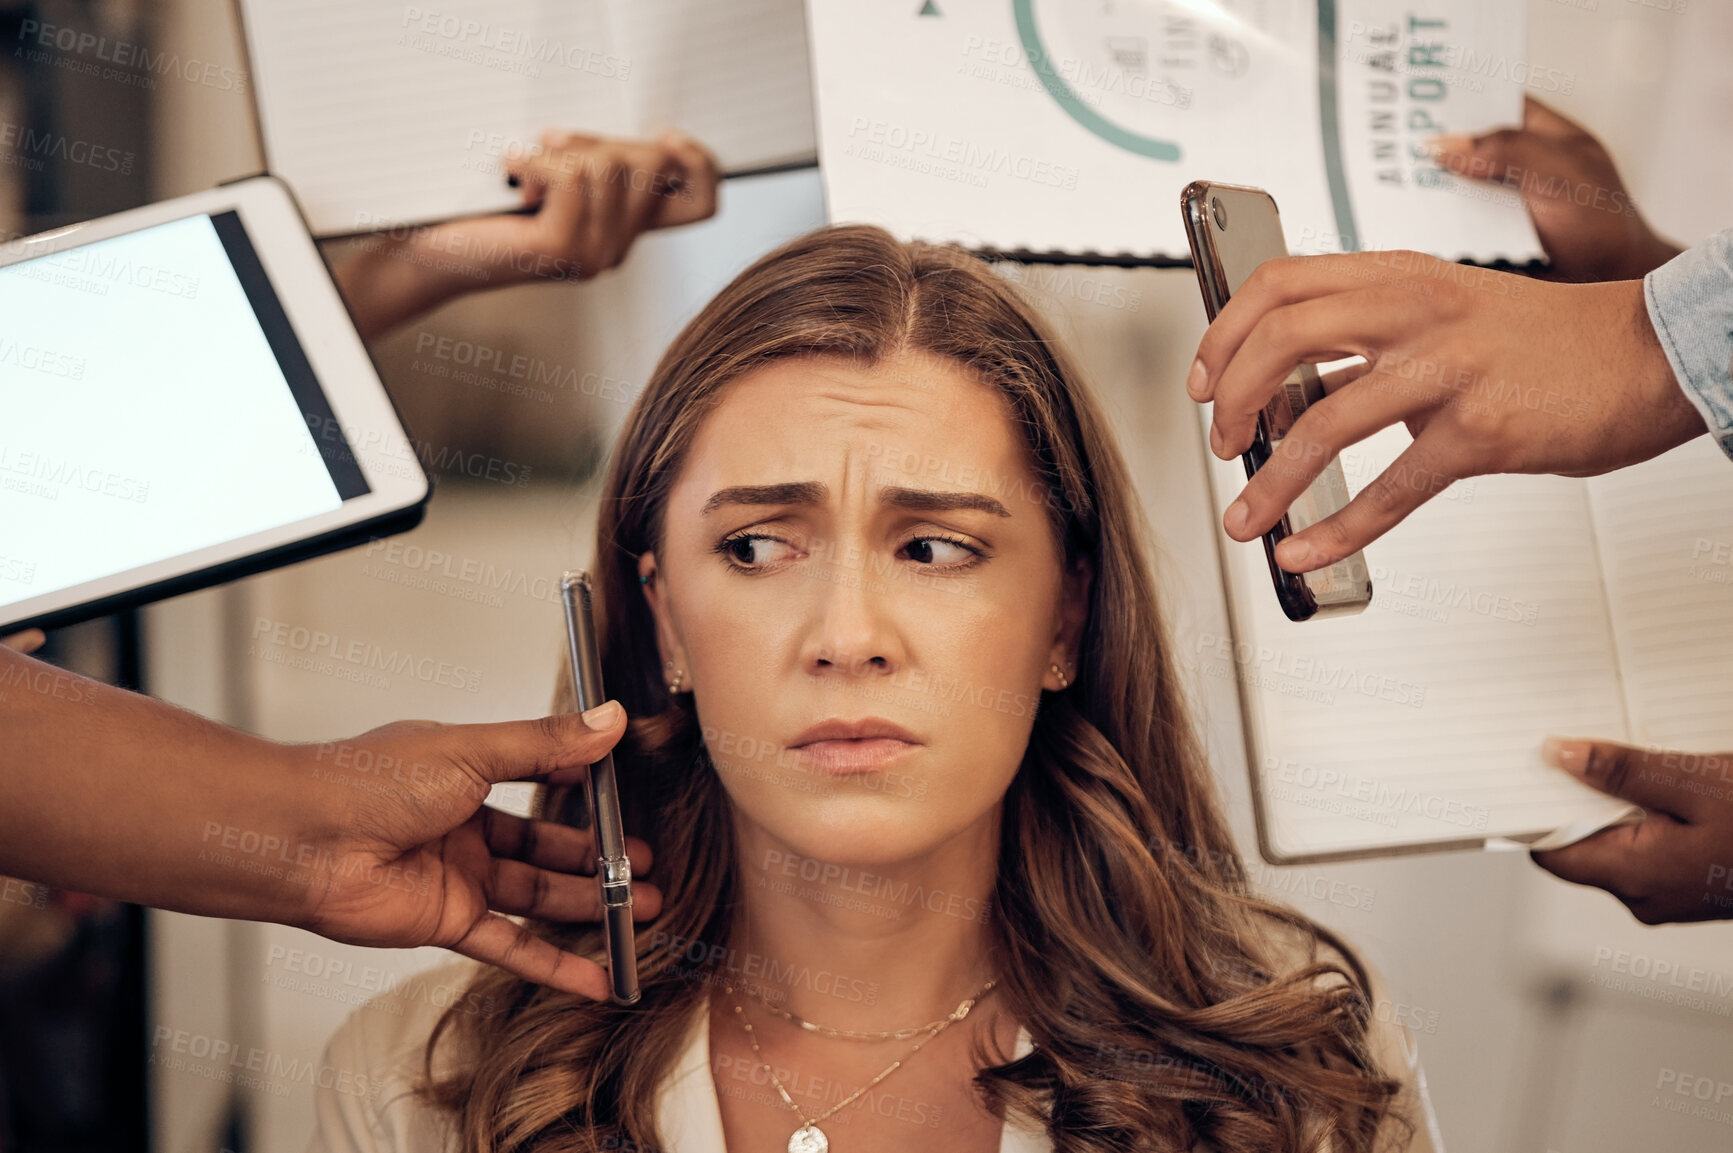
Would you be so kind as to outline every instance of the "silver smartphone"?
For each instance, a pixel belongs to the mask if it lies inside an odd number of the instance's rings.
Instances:
[[[1208,319],[1212,321],[1261,262],[1288,255],[1275,200],[1262,189],[1210,182],[1193,182],[1182,192],[1182,213]],[[1277,564],[1273,551],[1281,540],[1330,516],[1348,503],[1349,495],[1341,462],[1333,458],[1276,524],[1261,538],[1279,603],[1288,618],[1297,621],[1362,612],[1372,599],[1372,586],[1362,550],[1329,566],[1302,574],[1289,573]],[[1316,369],[1312,364],[1299,364],[1259,414],[1253,444],[1242,456],[1248,479],[1264,466],[1300,414],[1324,395]]]
[[[636,1003],[641,997],[636,967],[630,860],[627,854],[612,751],[589,767],[587,790],[590,821],[598,855],[597,869],[609,961],[612,1001],[623,1006]],[[598,642],[593,612],[592,585],[588,571],[565,572],[561,586],[566,619],[577,711],[584,712],[605,702]]]

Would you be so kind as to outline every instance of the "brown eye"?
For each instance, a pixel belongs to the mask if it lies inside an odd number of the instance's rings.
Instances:
[[[936,565],[940,567],[967,567],[981,553],[962,542],[946,537],[916,537],[904,549],[910,553],[910,558],[924,565]]]
[[[778,538],[762,534],[745,533],[722,540],[714,549],[733,567],[742,571],[753,571],[777,560],[785,559],[791,546]]]

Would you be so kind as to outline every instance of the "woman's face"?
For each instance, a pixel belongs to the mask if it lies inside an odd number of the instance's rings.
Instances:
[[[998,805],[1024,754],[1042,689],[1061,689],[1054,662],[1073,680],[1088,579],[1085,569],[1066,578],[1046,505],[1064,498],[1039,483],[1000,394],[955,361],[915,352],[867,368],[820,358],[777,361],[731,383],[700,429],[666,505],[663,547],[640,558],[663,659],[684,672],[711,756],[739,814],[798,856],[865,865],[911,860],[983,821],[997,822]],[[895,737],[814,733],[814,725],[876,720]]]

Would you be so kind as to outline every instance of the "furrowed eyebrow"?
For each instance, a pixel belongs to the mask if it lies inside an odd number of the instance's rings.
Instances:
[[[707,499],[701,510],[702,516],[729,505],[817,505],[828,496],[828,487],[818,482],[788,482],[779,484],[736,486],[719,490]],[[941,511],[973,509],[1004,518],[1012,514],[996,499],[977,493],[919,489],[888,485],[879,490],[881,503],[895,507],[919,511]]]
[[[891,486],[879,489],[882,503],[902,508],[920,511],[945,511],[959,509],[973,509],[1008,518],[1011,513],[996,499],[977,493],[919,489]]]
[[[827,494],[827,487],[817,482],[789,482],[780,484],[735,486],[719,490],[710,496],[701,509],[701,515],[707,515],[720,508],[730,505],[815,505],[821,503]]]

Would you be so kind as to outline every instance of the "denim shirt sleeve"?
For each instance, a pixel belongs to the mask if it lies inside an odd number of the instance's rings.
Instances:
[[[1733,318],[1733,227],[1719,232],[1649,273],[1643,282],[1648,315],[1682,390],[1703,418],[1708,430],[1731,460],[1733,457]]]

